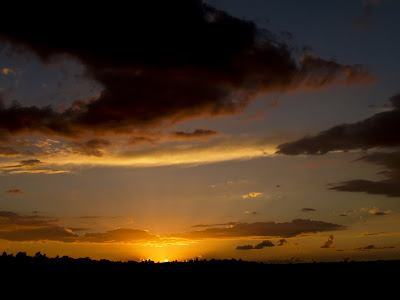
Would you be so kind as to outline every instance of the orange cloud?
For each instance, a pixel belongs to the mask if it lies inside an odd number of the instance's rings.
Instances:
[[[11,189],[13,190],[9,190],[5,191],[5,193],[10,194],[24,194],[24,192],[19,189]]]
[[[251,192],[251,193],[243,195],[242,196],[243,200],[244,199],[251,197],[254,198],[259,196],[263,194],[264,193],[255,192]]]

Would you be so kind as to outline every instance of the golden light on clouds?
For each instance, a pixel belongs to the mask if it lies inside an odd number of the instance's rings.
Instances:
[[[251,192],[251,193],[243,195],[242,196],[243,199],[250,198],[248,197],[255,198],[263,194],[264,193],[255,192]]]
[[[128,144],[124,144],[120,141],[107,144],[109,148],[88,152],[76,151],[71,144],[52,139],[42,140],[31,142],[35,147],[39,147],[39,151],[35,152],[35,156],[20,154],[18,162],[15,157],[9,157],[0,167],[0,171],[9,174],[32,173],[52,174],[69,173],[74,167],[82,165],[93,166],[142,167],[162,166],[186,164],[199,164],[238,160],[246,160],[266,156],[273,155],[276,150],[277,142],[273,139],[225,138],[221,138],[210,144],[198,143],[176,143],[166,142],[155,145],[143,145],[140,147],[133,147]],[[249,197],[257,197],[258,193],[252,193]]]

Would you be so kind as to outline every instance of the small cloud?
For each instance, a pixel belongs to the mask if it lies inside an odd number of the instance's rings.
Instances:
[[[282,246],[287,244],[287,240],[285,239],[280,239],[278,242],[277,246]]]
[[[268,240],[264,240],[264,241],[254,246],[252,245],[248,245],[238,246],[237,245],[236,250],[246,250],[263,249],[265,247],[271,247],[275,246],[272,242]]]
[[[1,74],[6,75],[15,75],[17,74],[15,70],[8,68],[4,67],[6,68],[2,68],[1,70]]]
[[[262,243],[258,244],[253,248],[257,249],[261,249],[265,247],[271,247],[275,246],[272,242],[268,240],[264,240]]]
[[[245,214],[257,214],[257,212],[253,211],[244,211]]]
[[[227,222],[229,223],[225,223],[211,224],[197,224],[190,227],[207,227],[222,226],[226,226],[231,227],[239,223],[235,222]]]
[[[363,247],[356,248],[353,250],[360,250],[358,251],[369,250],[386,249],[392,249],[396,247],[392,246],[378,247],[374,246],[376,245],[371,244]]]
[[[363,238],[365,236],[378,236],[385,235],[385,233],[383,232],[379,232],[373,233],[367,232],[362,234]]]
[[[196,129],[195,131],[191,132],[186,132],[180,131],[171,133],[171,136],[175,138],[182,139],[207,139],[211,137],[219,134],[219,132],[213,130],[207,129]]]
[[[13,190],[9,190],[5,191],[5,193],[10,194],[24,194],[24,192],[19,189],[11,189]]]
[[[302,208],[302,212],[306,212],[317,211],[315,209],[311,208]]]
[[[237,245],[236,250],[250,250],[254,249],[254,246],[252,245],[244,245],[240,246],[238,246]]]
[[[264,193],[253,192],[248,194],[242,195],[243,200],[244,199],[251,197],[254,198],[259,196],[263,194]]]
[[[1,169],[17,169],[26,168],[35,167],[40,164],[43,163],[39,160],[35,159],[31,159],[29,160],[23,160],[16,163],[18,164],[13,165],[9,165],[1,167]]]
[[[376,207],[375,207],[369,211],[370,214],[379,215],[385,215],[389,213],[392,213],[390,212],[392,211],[388,210],[384,212],[380,211],[380,209]]]
[[[331,234],[328,238],[328,240],[320,247],[323,248],[334,248],[333,243],[334,236],[332,235]]]

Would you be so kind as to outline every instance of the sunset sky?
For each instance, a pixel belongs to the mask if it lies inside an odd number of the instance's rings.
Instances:
[[[391,0],[281,0],[183,0],[153,1],[135,1],[125,7],[100,4],[87,8],[61,4],[50,11],[39,7],[25,7],[23,13],[5,14],[0,22],[0,252],[34,254],[39,251],[49,256],[90,257],[94,259],[171,261],[198,258],[234,259],[265,261],[322,261],[400,259],[400,76],[399,1]]]

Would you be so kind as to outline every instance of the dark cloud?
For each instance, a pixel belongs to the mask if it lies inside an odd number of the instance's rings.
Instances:
[[[275,246],[272,242],[268,240],[264,240],[264,241],[254,246],[250,245],[237,246],[236,250],[246,250],[259,249],[263,249],[265,247],[271,247]]]
[[[314,136],[305,137],[299,140],[279,145],[277,153],[280,154],[292,155],[309,154],[307,155],[324,154],[333,151],[364,150],[377,147],[395,147],[400,146],[400,132],[398,129],[400,126],[400,94],[390,98],[393,110],[378,113],[362,121],[354,123],[335,126]]]
[[[254,249],[254,246],[252,245],[240,245],[236,247],[236,250],[250,250]]]
[[[11,169],[24,168],[35,167],[43,163],[40,160],[36,159],[30,159],[28,160],[24,160],[18,161],[18,164],[16,165],[12,165],[0,167],[2,169]]]
[[[396,247],[392,246],[390,246],[378,247],[374,246],[376,245],[371,244],[363,247],[356,248],[353,250],[358,250],[362,251],[365,250],[369,250],[386,249],[392,249]]]
[[[379,181],[364,180],[360,179],[346,181],[329,188],[333,190],[351,192],[364,192],[370,194],[378,194],[385,195],[389,197],[400,197],[400,151],[388,153],[381,152],[365,155],[358,160],[365,161],[385,167],[386,171],[380,173],[386,178]]]
[[[283,245],[287,244],[287,240],[283,239],[280,239],[278,242],[277,246],[283,246]]]
[[[219,132],[213,130],[207,129],[197,129],[192,132],[185,132],[181,131],[173,132],[171,135],[172,137],[180,139],[207,139],[213,136],[215,136],[219,134]]]
[[[311,208],[302,208],[302,210],[300,211],[306,212],[317,211],[315,209]]]
[[[33,132],[70,137],[77,137],[90,131],[98,134],[111,133],[116,134],[131,133],[133,129],[147,129],[159,126],[165,127],[195,117],[239,114],[260,93],[286,90],[307,89],[318,89],[333,85],[348,85],[369,83],[372,77],[362,66],[342,64],[309,55],[297,62],[293,49],[265,29],[261,29],[253,22],[234,17],[199,0],[138,1],[128,7],[98,4],[94,13],[93,7],[63,5],[63,13],[59,14],[29,7],[19,17],[24,22],[16,22],[12,14],[5,14],[0,21],[0,41],[11,43],[16,52],[32,51],[46,62],[59,55],[68,55],[79,60],[86,68],[86,75],[103,87],[101,95],[87,101],[77,101],[61,113],[52,107],[21,106],[16,102],[7,107],[0,105],[0,130],[9,135]],[[57,29],[57,34],[48,28]]]
[[[5,193],[10,194],[24,194],[24,192],[19,189],[11,189],[13,190],[9,190],[5,191]]]
[[[238,222],[227,222],[229,223],[225,223],[209,224],[198,224],[191,226],[194,227],[207,227],[224,226],[232,226],[238,224]]]
[[[265,247],[271,247],[275,246],[271,241],[267,240],[263,241],[262,243],[260,243],[255,246],[254,245],[254,249],[263,249]]]
[[[296,219],[291,222],[278,223],[272,222],[239,223],[223,228],[207,228],[203,230],[187,232],[179,234],[177,236],[189,238],[218,238],[237,237],[260,236],[267,236],[290,237],[296,236],[305,233],[312,233],[328,231],[342,230],[346,228],[345,226],[321,221],[316,221],[305,219]]]
[[[396,180],[397,181],[390,180],[376,181],[364,180],[358,179],[360,180],[351,180],[343,182],[335,186],[330,188],[332,190],[348,192],[364,192],[370,194],[374,194],[379,195],[377,194],[385,195],[389,197],[400,197],[400,188],[399,186],[400,182]]]
[[[392,110],[378,113],[364,120],[354,123],[335,126],[314,136],[309,137],[305,137],[299,140],[279,145],[277,154],[296,155],[305,154],[310,155],[325,154],[331,151],[365,150],[373,148],[393,148],[397,150],[390,152],[381,152],[365,155],[358,160],[363,161],[383,166],[386,170],[380,173],[386,179],[375,181],[360,179],[350,180],[333,185],[330,189],[333,190],[351,192],[364,192],[370,194],[380,194],[392,197],[400,197],[400,153],[397,149],[400,145],[400,110],[400,93],[390,98]]]
[[[82,236],[79,236],[73,232],[88,230],[88,228],[74,227],[62,227],[55,224],[58,220],[54,219],[46,218],[39,216],[26,216],[7,211],[0,211],[0,239],[12,241],[39,241],[48,240],[66,242],[93,242],[97,243],[116,242],[155,241],[159,239],[157,235],[147,232],[149,231],[132,229],[117,229],[104,232],[90,233],[86,233]]]
[[[5,211],[0,211],[0,239],[3,239],[13,241],[28,241],[51,240],[69,242],[76,241],[77,237],[72,231],[66,228],[55,225],[53,224],[57,220],[44,218],[37,216],[25,216],[17,214],[13,212]]]
[[[325,241],[323,245],[322,244],[320,248],[334,248],[333,243],[334,236],[332,235],[330,235],[327,240],[328,241]]]

